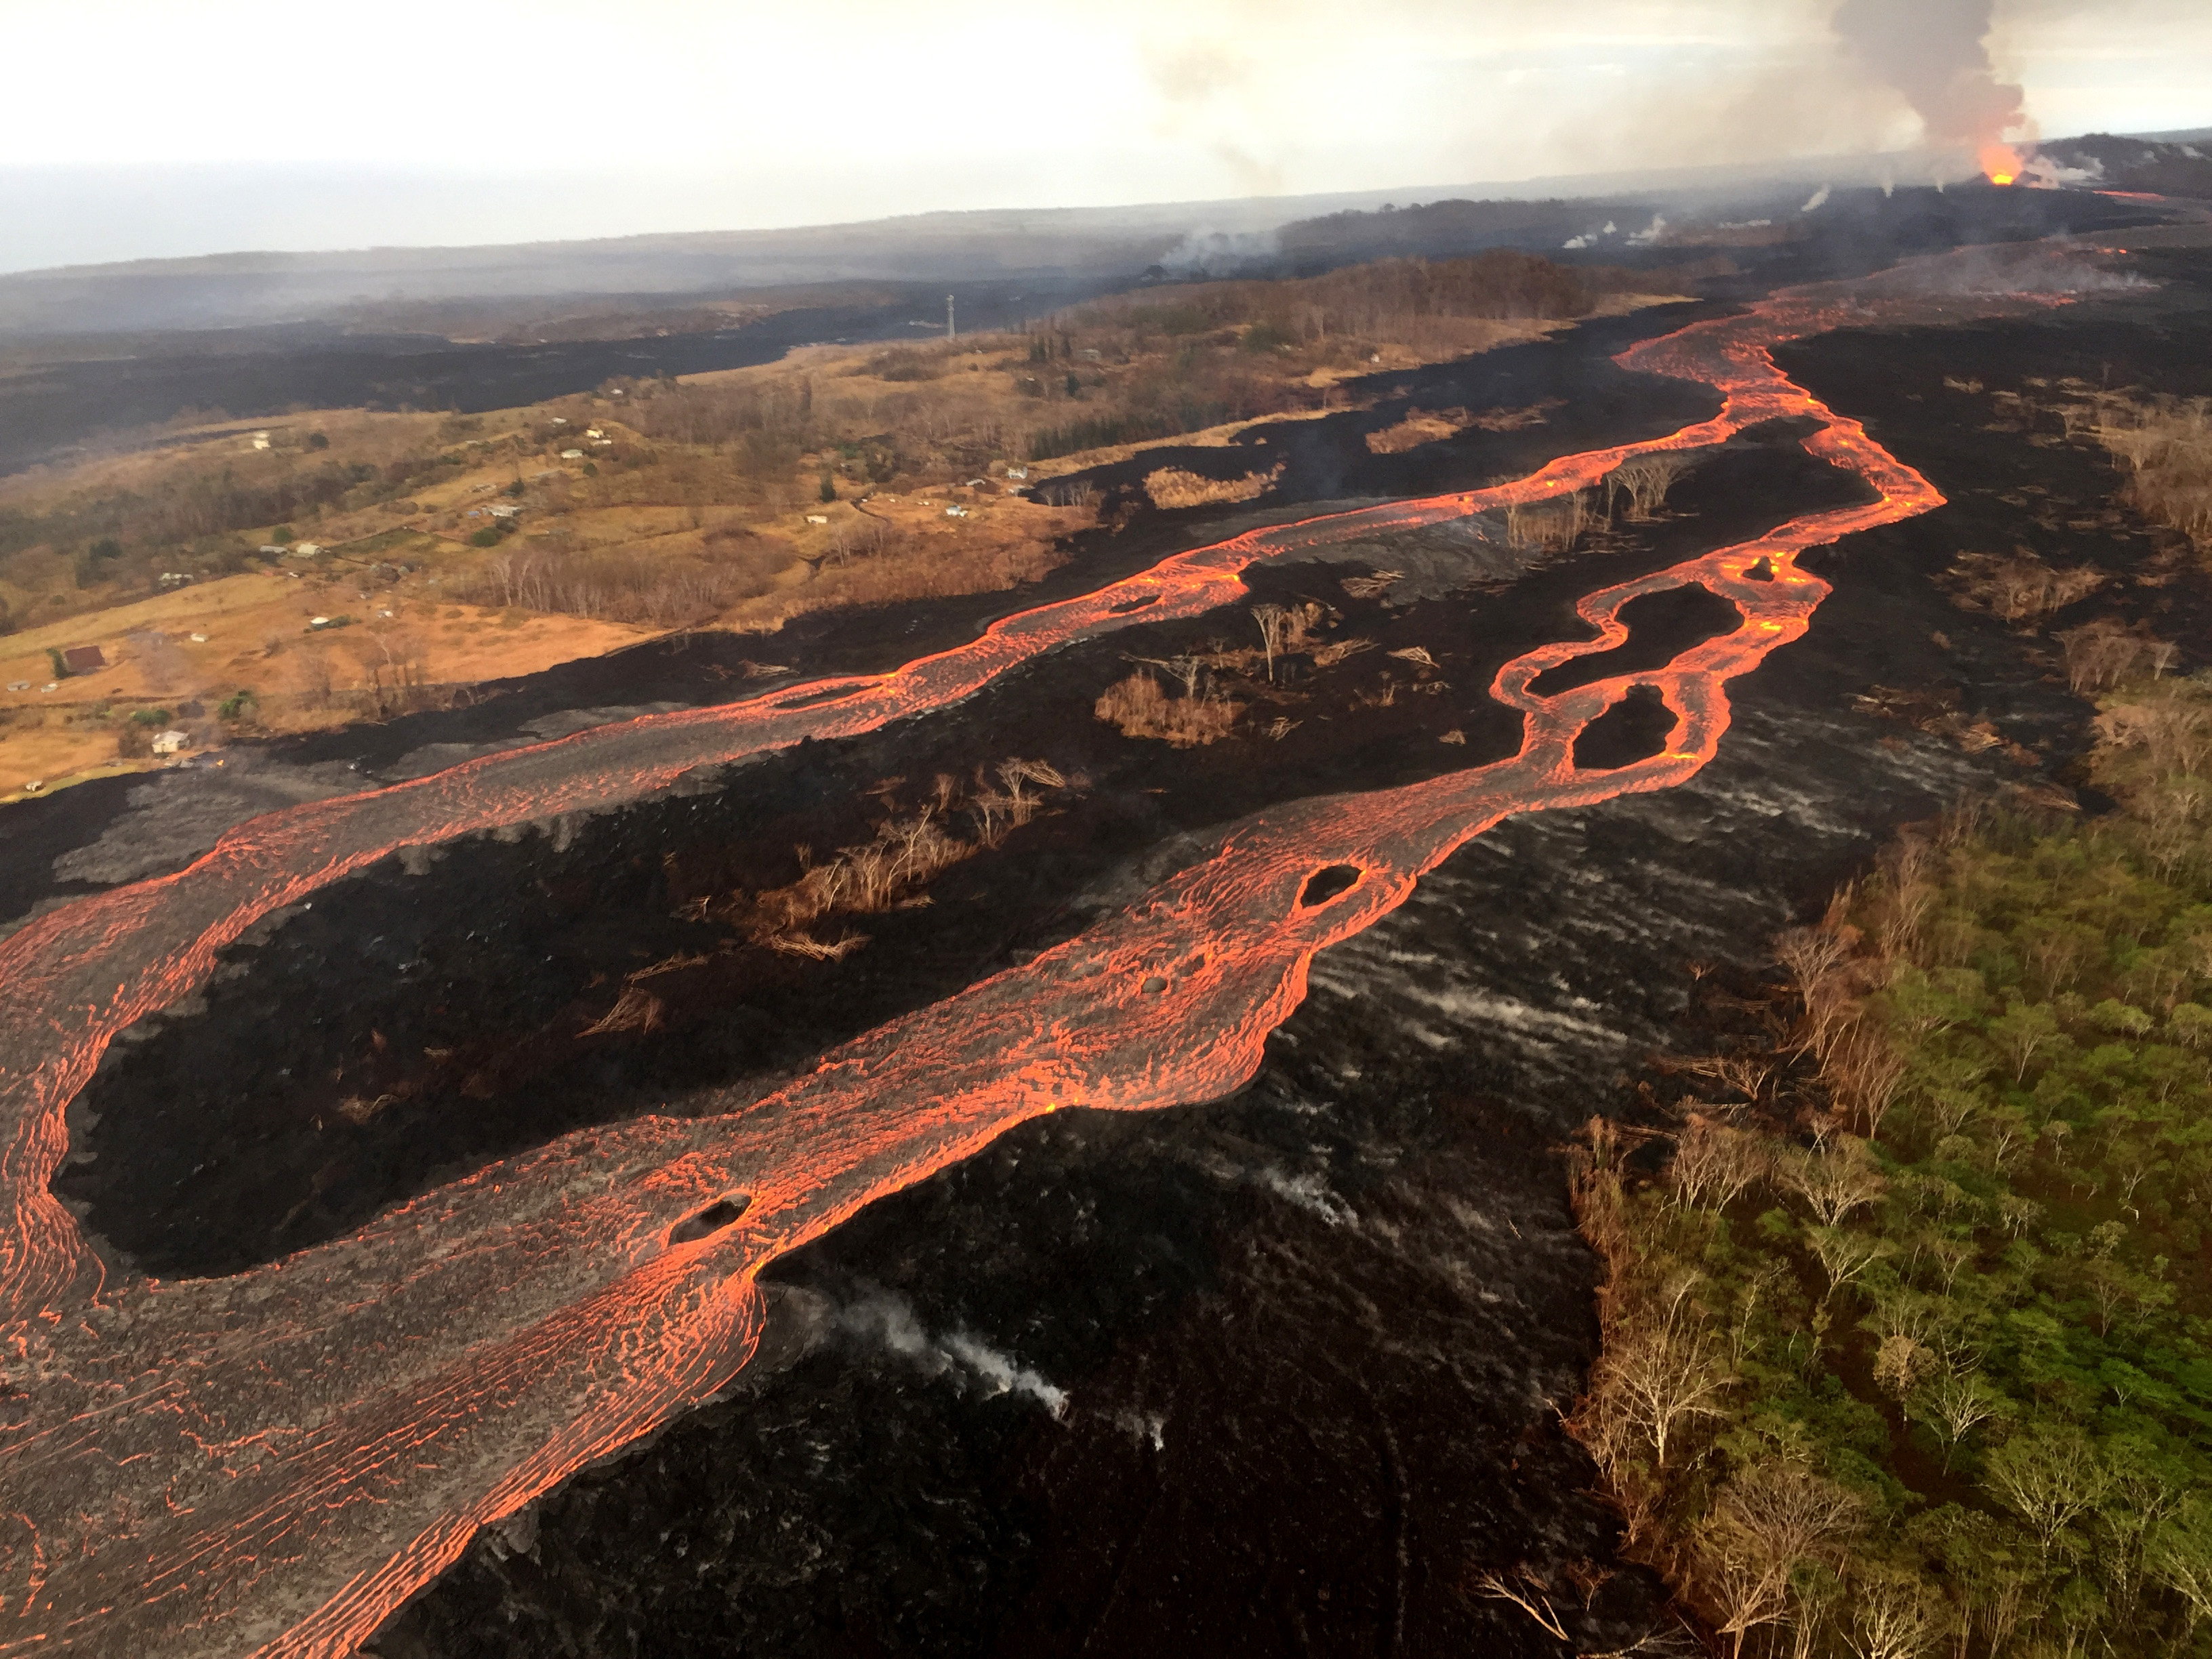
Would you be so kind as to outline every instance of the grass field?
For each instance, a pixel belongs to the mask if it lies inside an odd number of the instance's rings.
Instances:
[[[389,704],[404,693],[520,675],[635,643],[652,632],[639,626],[438,602],[437,598],[276,574],[241,574],[0,638],[0,799],[15,799],[32,781],[50,789],[82,777],[160,765],[151,755],[119,756],[130,726],[185,731],[195,751],[217,747],[244,726],[267,731],[313,729],[375,716],[380,691]],[[56,680],[49,652],[89,646],[100,649],[106,668]],[[219,711],[243,690],[252,703],[226,721]],[[315,617],[353,620],[316,629]],[[133,722],[141,711],[161,720]]]
[[[1363,404],[1357,377],[1539,337],[1581,315],[1646,303],[1644,296],[1587,294],[1541,260],[1359,267],[1312,282],[1153,289],[1046,320],[1031,332],[894,345],[803,348],[775,364],[670,380],[611,381],[592,392],[478,416],[333,410],[181,425],[132,451],[0,480],[0,795],[155,761],[143,752],[146,732],[173,723],[203,749],[241,733],[337,726],[432,702],[457,686],[532,672],[683,627],[774,631],[794,616],[837,606],[1013,588],[1054,568],[1067,538],[1099,522],[1096,497],[1054,480],[1163,445],[1219,445],[1258,422],[1301,420]],[[1153,475],[1156,504],[1261,499],[1273,474],[1223,486],[1165,469]],[[97,645],[107,668],[64,678],[48,654]],[[1436,437],[1474,418],[1452,410]]]

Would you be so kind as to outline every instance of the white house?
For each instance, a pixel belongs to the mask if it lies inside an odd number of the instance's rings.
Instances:
[[[560,458],[563,459],[583,459],[584,452],[580,449],[570,448],[560,452]]]
[[[172,756],[180,751],[189,742],[188,734],[183,731],[172,729],[157,733],[151,740],[152,752],[158,756]]]

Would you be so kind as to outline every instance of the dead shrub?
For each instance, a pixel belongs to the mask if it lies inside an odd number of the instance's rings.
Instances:
[[[1088,509],[1096,506],[1100,496],[1096,484],[1089,479],[1053,480],[1039,487],[1036,492],[1037,498],[1048,506]]]
[[[1278,479],[1283,468],[1279,464],[1269,472],[1252,472],[1233,480],[1212,480],[1182,469],[1163,468],[1148,474],[1143,484],[1154,507],[1167,509],[1254,501]]]
[[[1389,428],[1367,434],[1364,442],[1371,453],[1380,455],[1401,453],[1429,442],[1453,437],[1474,423],[1471,416],[1463,407],[1430,412],[1414,407],[1408,410],[1404,418]]]
[[[1325,668],[1376,647],[1377,643],[1370,639],[1355,637],[1317,647],[1311,653],[1316,668]]]
[[[1471,428],[1491,432],[1503,432],[1524,429],[1547,424],[1549,410],[1564,406],[1565,399],[1554,398],[1542,400],[1534,404],[1508,409],[1497,409],[1474,415],[1467,422]]]
[[[2087,564],[2062,570],[2051,566],[2025,548],[2008,557],[1975,552],[1961,552],[1947,574],[1956,603],[1970,609],[1978,605],[2008,623],[2032,622],[2063,609],[2099,589],[2109,580],[2107,573]]]
[[[1116,727],[1126,737],[1162,739],[1176,747],[1203,746],[1231,734],[1243,706],[1212,696],[1169,697],[1150,672],[1141,671],[1111,686],[1096,701],[1096,717]]]
[[[706,620],[766,587],[765,570],[746,568],[752,544],[726,539],[710,544],[707,561],[677,560],[629,553],[594,554],[549,551],[501,553],[489,560],[470,578],[453,585],[453,597],[465,603],[568,614],[593,619],[674,628]]]
[[[1516,550],[1563,553],[1571,550],[1592,520],[1585,493],[1579,490],[1555,500],[1527,504],[1510,504],[1507,514],[1507,544]]]
[[[2148,518],[2185,533],[2200,548],[2212,547],[2212,399],[2160,398],[2143,402],[2106,398],[2095,433],[2106,449],[2130,471],[2124,497]]]
[[[866,943],[866,936],[847,932],[833,941],[818,940],[806,931],[823,918],[838,915],[866,915],[927,905],[930,899],[921,890],[945,870],[1001,842],[1009,830],[1030,822],[1046,804],[1046,791],[1068,787],[1061,774],[1044,761],[1013,757],[998,765],[995,785],[979,766],[971,788],[948,775],[938,777],[932,799],[910,815],[894,812],[876,825],[873,840],[841,848],[827,860],[817,860],[811,847],[798,845],[799,879],[781,886],[692,899],[679,913],[694,921],[713,920],[733,926],[752,942],[779,952],[819,960],[839,960]],[[947,826],[963,810],[978,831],[973,842],[953,833]]]
[[[2148,695],[2139,700],[2109,705],[2094,723],[2102,741],[2117,750],[2142,752],[2156,775],[2200,775],[2212,751],[2212,710],[2194,697],[2171,694],[2164,696]]]
[[[1648,521],[1655,515],[1674,483],[1693,469],[1696,462],[1686,454],[1662,453],[1638,457],[1622,463],[1604,481],[1608,514],[1620,497],[1626,496],[1628,507],[1623,517],[1632,522]]]
[[[593,1036],[627,1033],[649,1034],[661,1027],[665,1005],[659,998],[634,984],[624,988],[613,1007],[596,1023],[584,1029],[580,1035]]]
[[[1377,570],[1370,574],[1347,577],[1341,580],[1340,586],[1348,597],[1357,599],[1376,599],[1387,593],[1390,587],[1404,579],[1404,573],[1397,570]]]
[[[1674,1154],[1668,1166],[1668,1176],[1682,1203],[1695,1209],[1709,1202],[1716,1211],[1724,1211],[1744,1192],[1769,1176],[1771,1158],[1763,1136],[1715,1121],[1693,1112],[1676,1138]]]
[[[2111,618],[2102,618],[2057,635],[2063,648],[2070,687],[2078,693],[2108,690],[2145,674],[2162,675],[2177,653],[2172,644],[2130,631]]]

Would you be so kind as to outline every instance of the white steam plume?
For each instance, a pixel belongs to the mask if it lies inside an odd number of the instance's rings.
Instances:
[[[927,1376],[949,1376],[988,1396],[1018,1395],[1034,1400],[1057,1419],[1067,1409],[1067,1394],[1034,1370],[963,1331],[933,1338],[904,1300],[887,1292],[879,1292],[838,1312],[834,1322],[838,1329],[860,1342],[879,1346],[917,1364]]]

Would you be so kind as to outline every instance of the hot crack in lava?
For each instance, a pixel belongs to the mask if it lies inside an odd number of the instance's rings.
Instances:
[[[1139,1110],[1222,1096],[1253,1074],[1267,1034],[1303,1000],[1311,957],[1397,908],[1423,873],[1504,816],[1675,785],[1710,760],[1729,720],[1723,684],[1804,630],[1827,585],[1796,565],[1801,551],[1939,505],[1931,485],[1778,373],[1769,348],[1840,324],[1962,316],[1963,301],[1897,300],[1838,288],[1789,294],[1626,351],[1624,367],[1714,384],[1726,394],[1721,415],[1662,439],[1562,458],[1513,484],[1313,519],[1184,552],[1094,593],[1007,617],[971,644],[902,666],[738,705],[657,716],[473,762],[428,779],[256,819],[184,872],[68,904],[0,944],[0,1165],[15,1224],[1,1237],[0,1652],[348,1654],[489,1522],[714,1391],[746,1361],[759,1333],[758,1270],[879,1198],[969,1155],[1013,1124],[1065,1105]],[[1248,564],[1586,487],[1633,454],[1709,445],[1777,416],[1819,422],[1805,447],[1872,486],[1866,504],[1794,518],[1766,535],[1588,595],[1577,608],[1600,637],[1536,649],[1499,671],[1492,694],[1527,716],[1522,751],[1511,759],[1395,790],[1304,799],[1232,825],[1218,854],[1061,947],[832,1051],[799,1084],[714,1117],[643,1120],[572,1135],[417,1199],[346,1238],[219,1281],[112,1281],[47,1185],[65,1149],[64,1111],[118,1030],[187,994],[252,922],[402,847],[635,799],[693,769],[942,708],[1047,649],[1133,623],[1192,617],[1240,598]],[[1650,670],[1538,697],[1528,688],[1545,668],[1621,643],[1629,599],[1694,581],[1736,605],[1742,624]],[[1577,770],[1575,737],[1636,684],[1655,686],[1677,719],[1662,753],[1611,771]]]

